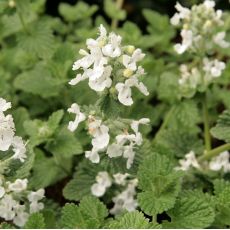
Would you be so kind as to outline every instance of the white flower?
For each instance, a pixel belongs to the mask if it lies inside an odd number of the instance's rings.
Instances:
[[[170,20],[171,24],[175,26],[178,25],[179,25],[181,19],[189,19],[191,12],[189,9],[182,6],[177,2],[175,6],[175,7],[178,11],[178,13],[175,13],[173,17]]]
[[[181,170],[185,171],[189,170],[191,166],[195,168],[200,168],[200,166],[197,160],[194,152],[192,151],[189,152],[189,153],[185,155],[185,159],[183,159],[179,160],[179,163],[181,166],[174,168],[177,170]]]
[[[113,58],[115,57],[119,57],[121,54],[121,50],[120,46],[122,38],[120,38],[122,37],[113,33],[110,33],[109,38],[109,43],[107,44],[103,47],[102,46],[102,51],[105,56],[108,56]]]
[[[24,162],[26,157],[27,157],[25,153],[26,153],[26,148],[24,143],[23,142],[22,138],[17,136],[14,136],[12,143],[14,153],[13,157],[14,159],[18,159],[22,162]]]
[[[133,86],[133,85],[126,81],[125,83],[117,83],[115,87],[118,92],[118,100],[123,104],[127,106],[129,106],[133,104],[133,100],[131,96],[132,96],[131,86]]]
[[[145,85],[141,82],[139,82],[138,77],[144,74],[144,72],[143,68],[139,66],[136,73],[128,79],[123,83],[117,83],[115,87],[118,92],[118,100],[123,104],[127,106],[129,106],[133,104],[132,94],[131,87],[135,87],[139,89],[138,90],[146,96],[150,95]]]
[[[224,32],[220,32],[216,34],[213,38],[214,43],[218,45],[223,48],[228,48],[230,45],[230,43],[224,40],[225,36],[226,36],[226,32],[222,31]]]
[[[15,128],[13,120],[13,117],[10,115],[5,116],[4,114],[0,112],[0,151],[7,151],[11,145],[12,143],[15,132]],[[3,109],[7,108],[5,107],[6,108],[1,108]]]
[[[99,150],[95,148],[94,148],[90,151],[85,151],[85,157],[88,158],[89,158],[89,160],[93,163],[99,163],[100,161],[100,157],[98,153]]]
[[[184,30],[184,28],[181,32],[182,40],[182,44],[179,44],[179,43],[174,46],[175,49],[178,54],[182,54],[183,53],[192,45],[193,39],[193,32],[190,30]]]
[[[25,205],[23,205],[17,204],[14,208],[15,214],[15,218],[14,216],[13,222],[14,224],[20,227],[24,226],[28,219],[29,215],[26,211],[25,213]]]
[[[142,53],[141,49],[137,49],[133,52],[132,56],[124,55],[123,56],[123,65],[128,69],[133,71],[137,70],[137,62],[141,61],[144,57],[145,55],[146,54]]]
[[[110,78],[112,70],[112,67],[110,66],[106,66],[104,69],[103,74],[101,75],[102,76],[93,80],[89,79],[89,84],[90,88],[96,91],[100,92],[104,90],[106,88],[110,88],[112,84],[112,79]]]
[[[109,143],[110,138],[109,133],[109,128],[107,126],[103,125],[101,120],[97,120],[93,118],[93,120],[89,122],[89,127],[88,125],[89,131],[89,133],[93,136],[92,143],[93,147],[96,149],[101,150],[99,149],[104,149]]]
[[[33,213],[38,212],[44,208],[44,204],[40,202],[37,202],[44,198],[45,189],[44,191],[44,189],[40,189],[35,192],[33,192],[33,191],[29,193],[27,197],[30,202],[30,213]]]
[[[1,178],[0,179],[0,199],[4,196],[5,192],[5,188],[2,186],[3,182]]]
[[[83,81],[89,77],[84,73],[85,74],[77,74],[77,76],[73,79],[70,81],[69,82],[70,85],[75,85],[82,81]]]
[[[111,178],[110,178],[108,173],[104,171],[103,172],[99,172],[96,177],[96,182],[98,183],[96,183],[91,186],[91,191],[93,195],[99,197],[103,196],[106,191],[106,189],[112,185],[112,183]]]
[[[106,154],[111,158],[116,157],[122,156],[123,152],[123,149],[121,145],[116,143],[114,143],[108,146]]]
[[[229,152],[227,151],[224,152],[219,155],[220,156],[215,157],[211,160],[209,164],[209,168],[214,171],[218,171],[222,169],[225,173],[230,172],[230,167],[229,156]]]
[[[8,188],[9,190],[14,192],[19,193],[25,190],[26,190],[28,182],[28,180],[26,179],[16,179],[15,182],[11,183],[8,183]]]
[[[211,0],[205,0],[204,3],[203,3],[206,8],[214,8],[215,6],[215,2]]]
[[[203,70],[207,73],[205,74],[210,75],[214,77],[220,77],[222,73],[222,72],[225,68],[225,66],[226,66],[224,62],[218,61],[217,59],[211,60],[207,59],[209,58],[204,58],[203,61],[203,65],[204,63]]]
[[[130,181],[126,189],[122,192],[116,196],[112,199],[114,203],[115,203],[113,208],[111,210],[110,208],[110,213],[115,215],[119,214],[122,210],[126,210],[130,212],[135,210],[138,205],[137,201],[134,198],[135,194],[136,196],[136,191],[135,189],[137,185],[138,180],[136,179]]]
[[[44,189],[40,189],[34,192],[35,191],[33,191],[29,193],[27,197],[30,202],[35,202],[39,201],[44,198],[45,191]]]
[[[134,145],[133,147],[133,144],[129,144],[131,145],[124,146],[124,150],[123,157],[126,158],[127,158],[127,162],[126,165],[127,169],[130,169],[133,163],[135,155],[135,153],[133,149]]]
[[[84,121],[86,118],[84,114],[85,113],[81,113],[79,106],[75,103],[70,106],[72,107],[67,110],[69,111],[67,112],[76,114],[76,116],[74,121],[70,121],[68,127],[68,129],[72,132],[76,130],[80,122]]]
[[[130,175],[127,173],[124,174],[118,173],[114,174],[113,176],[115,180],[115,183],[119,185],[123,185],[122,186],[126,185],[127,181],[126,178]]]
[[[15,216],[15,211],[13,209],[17,204],[17,202],[13,199],[11,195],[7,194],[5,194],[3,198],[0,201],[0,217],[6,220],[6,221],[13,220],[13,219]]]
[[[0,99],[0,112],[3,112],[11,108],[11,103],[6,101],[5,99],[1,98]]]

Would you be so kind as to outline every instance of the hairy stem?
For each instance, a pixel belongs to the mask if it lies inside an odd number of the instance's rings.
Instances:
[[[113,19],[111,25],[112,29],[116,29],[118,26],[118,22],[120,22],[116,19]],[[119,10],[120,8],[121,10],[124,0],[116,0],[116,4]]]
[[[212,150],[211,149],[211,138],[209,124],[209,117],[207,105],[207,96],[205,93],[202,104],[203,115],[204,131],[205,147],[205,152]]]
[[[221,153],[225,151],[230,150],[230,143],[228,143],[223,145],[222,145],[218,147],[206,152],[203,156],[199,157],[199,161],[207,160],[212,158],[213,157],[217,156]]]
[[[31,34],[30,33],[27,27],[23,17],[20,11],[18,10],[17,12],[22,26],[24,30],[27,34]]]

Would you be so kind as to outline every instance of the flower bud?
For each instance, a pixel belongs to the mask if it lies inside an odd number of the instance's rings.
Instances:
[[[127,78],[131,77],[133,75],[133,71],[129,69],[125,69],[123,72],[123,76]]]

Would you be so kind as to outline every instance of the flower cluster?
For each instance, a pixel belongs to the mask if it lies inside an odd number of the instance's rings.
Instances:
[[[110,131],[109,127],[105,123],[105,122],[95,116],[90,114],[88,115],[80,111],[80,108],[75,102],[68,110],[68,111],[75,114],[75,120],[69,122],[68,129],[73,132],[77,129],[79,123],[87,119],[87,124],[88,132],[92,139],[91,143],[92,145],[92,149],[85,152],[85,156],[93,163],[99,163],[100,159],[99,152],[105,152],[110,158],[119,157],[123,156],[127,161],[127,167],[128,169],[132,166],[135,155],[135,149],[143,143],[142,135],[139,131],[139,124],[147,124],[151,121],[147,118],[143,118],[137,121],[131,121],[130,125],[132,133],[128,133],[128,129],[122,130],[119,134],[115,136],[113,143],[110,137]]]
[[[113,207],[110,211],[110,213],[115,215],[119,214],[122,210],[126,210],[130,212],[135,210],[138,205],[138,204],[134,197],[135,197],[136,193],[136,189],[138,181],[137,179],[129,179],[130,175],[127,173],[123,174],[119,173],[113,175],[113,178],[109,176],[108,172],[102,171],[104,172],[99,172],[96,177],[96,183],[91,186],[91,191],[94,196],[100,197],[104,195],[106,191],[112,184],[113,183],[117,185],[125,187],[125,189],[114,197],[112,199],[114,203]]]
[[[192,167],[197,169],[206,168],[213,171],[218,171],[223,170],[224,173],[226,173],[230,172],[230,164],[229,159],[230,161],[230,156],[228,151],[223,152],[219,155],[213,158],[212,159],[210,162],[204,162],[202,165],[198,163],[194,152],[192,151],[189,152],[189,153],[185,155],[185,159],[183,159],[179,160],[179,164],[181,165],[175,168],[177,170],[181,170],[186,171],[190,169]]]
[[[181,76],[178,82],[180,87],[180,90],[183,96],[188,97],[193,97],[196,92],[197,91],[201,92],[205,91],[206,87],[215,79],[221,76],[222,72],[225,68],[225,63],[216,59],[211,60],[207,58],[203,58],[202,62],[202,66],[201,68],[197,67],[193,67],[189,68],[189,66],[184,64],[180,66],[180,70]]]
[[[21,137],[17,136],[15,136],[15,127],[12,115],[5,115],[4,112],[11,108],[11,103],[2,98],[0,98],[0,151],[8,151],[12,146],[12,150],[14,153],[11,159],[19,159],[23,163],[26,157],[26,150],[25,145]]]
[[[132,93],[131,87],[136,87],[139,91],[145,95],[149,94],[147,89],[139,79],[139,77],[145,74],[143,68],[137,64],[137,63],[143,59],[145,55],[142,53],[141,49],[136,49],[132,46],[121,46],[122,37],[112,32],[108,34],[103,25],[100,25],[99,30],[99,37],[96,39],[87,39],[86,44],[88,51],[82,49],[78,52],[84,57],[75,62],[72,69],[78,71],[77,76],[68,83],[71,85],[75,85],[88,78],[88,83],[90,88],[98,92],[101,92],[107,89],[111,89],[110,92],[117,91],[119,102],[125,105],[129,106],[133,104]]]
[[[44,208],[44,204],[42,202],[38,202],[44,197],[44,189],[40,189],[34,192],[27,190],[27,186],[28,180],[26,179],[17,179],[13,182],[5,181],[4,177],[0,177],[0,217],[7,221],[13,221],[14,224],[20,227],[25,224],[30,214],[33,213],[38,212]]]
[[[200,52],[209,51],[213,49],[216,45],[223,48],[227,48],[230,44],[224,40],[225,36],[225,32],[219,31],[221,27],[224,23],[222,19],[222,11],[220,10],[215,11],[215,1],[211,0],[206,0],[201,4],[195,5],[190,9],[184,7],[177,3],[175,7],[178,11],[171,19],[171,23],[176,26],[182,26],[181,36],[182,38],[182,43],[175,44],[175,49],[177,53],[181,54],[188,50],[195,52]]]
[[[188,51],[198,55],[191,65],[182,64],[180,68],[181,76],[179,80],[179,85],[182,95],[186,97],[191,97],[198,91],[203,93],[209,84],[222,75],[222,72],[225,68],[225,63],[211,56],[219,47],[226,48],[230,46],[230,43],[224,40],[225,38],[225,32],[220,31],[224,23],[222,19],[222,11],[220,10],[215,11],[215,2],[211,0],[205,0],[202,4],[194,5],[191,10],[182,6],[178,3],[175,6],[178,12],[171,19],[171,23],[176,26],[182,26],[181,35],[182,39],[182,43],[177,43],[174,47],[177,53],[181,54]]]

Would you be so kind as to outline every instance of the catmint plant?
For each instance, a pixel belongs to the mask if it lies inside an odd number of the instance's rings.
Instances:
[[[9,169],[9,164],[13,161],[19,160],[23,165],[27,157],[26,152],[26,146],[24,142],[21,137],[15,135],[15,125],[11,114],[5,114],[7,110],[11,108],[11,103],[0,97],[0,132],[1,136],[0,143],[0,147],[1,155],[3,152],[8,154],[3,157],[1,156],[0,165],[0,217],[7,221],[12,221],[16,225],[20,227],[24,226],[29,217],[33,213],[38,212],[44,208],[44,204],[40,202],[44,197],[44,189],[40,189],[34,192],[28,189],[28,179],[17,179],[13,181],[8,180],[5,174],[6,174]]]

